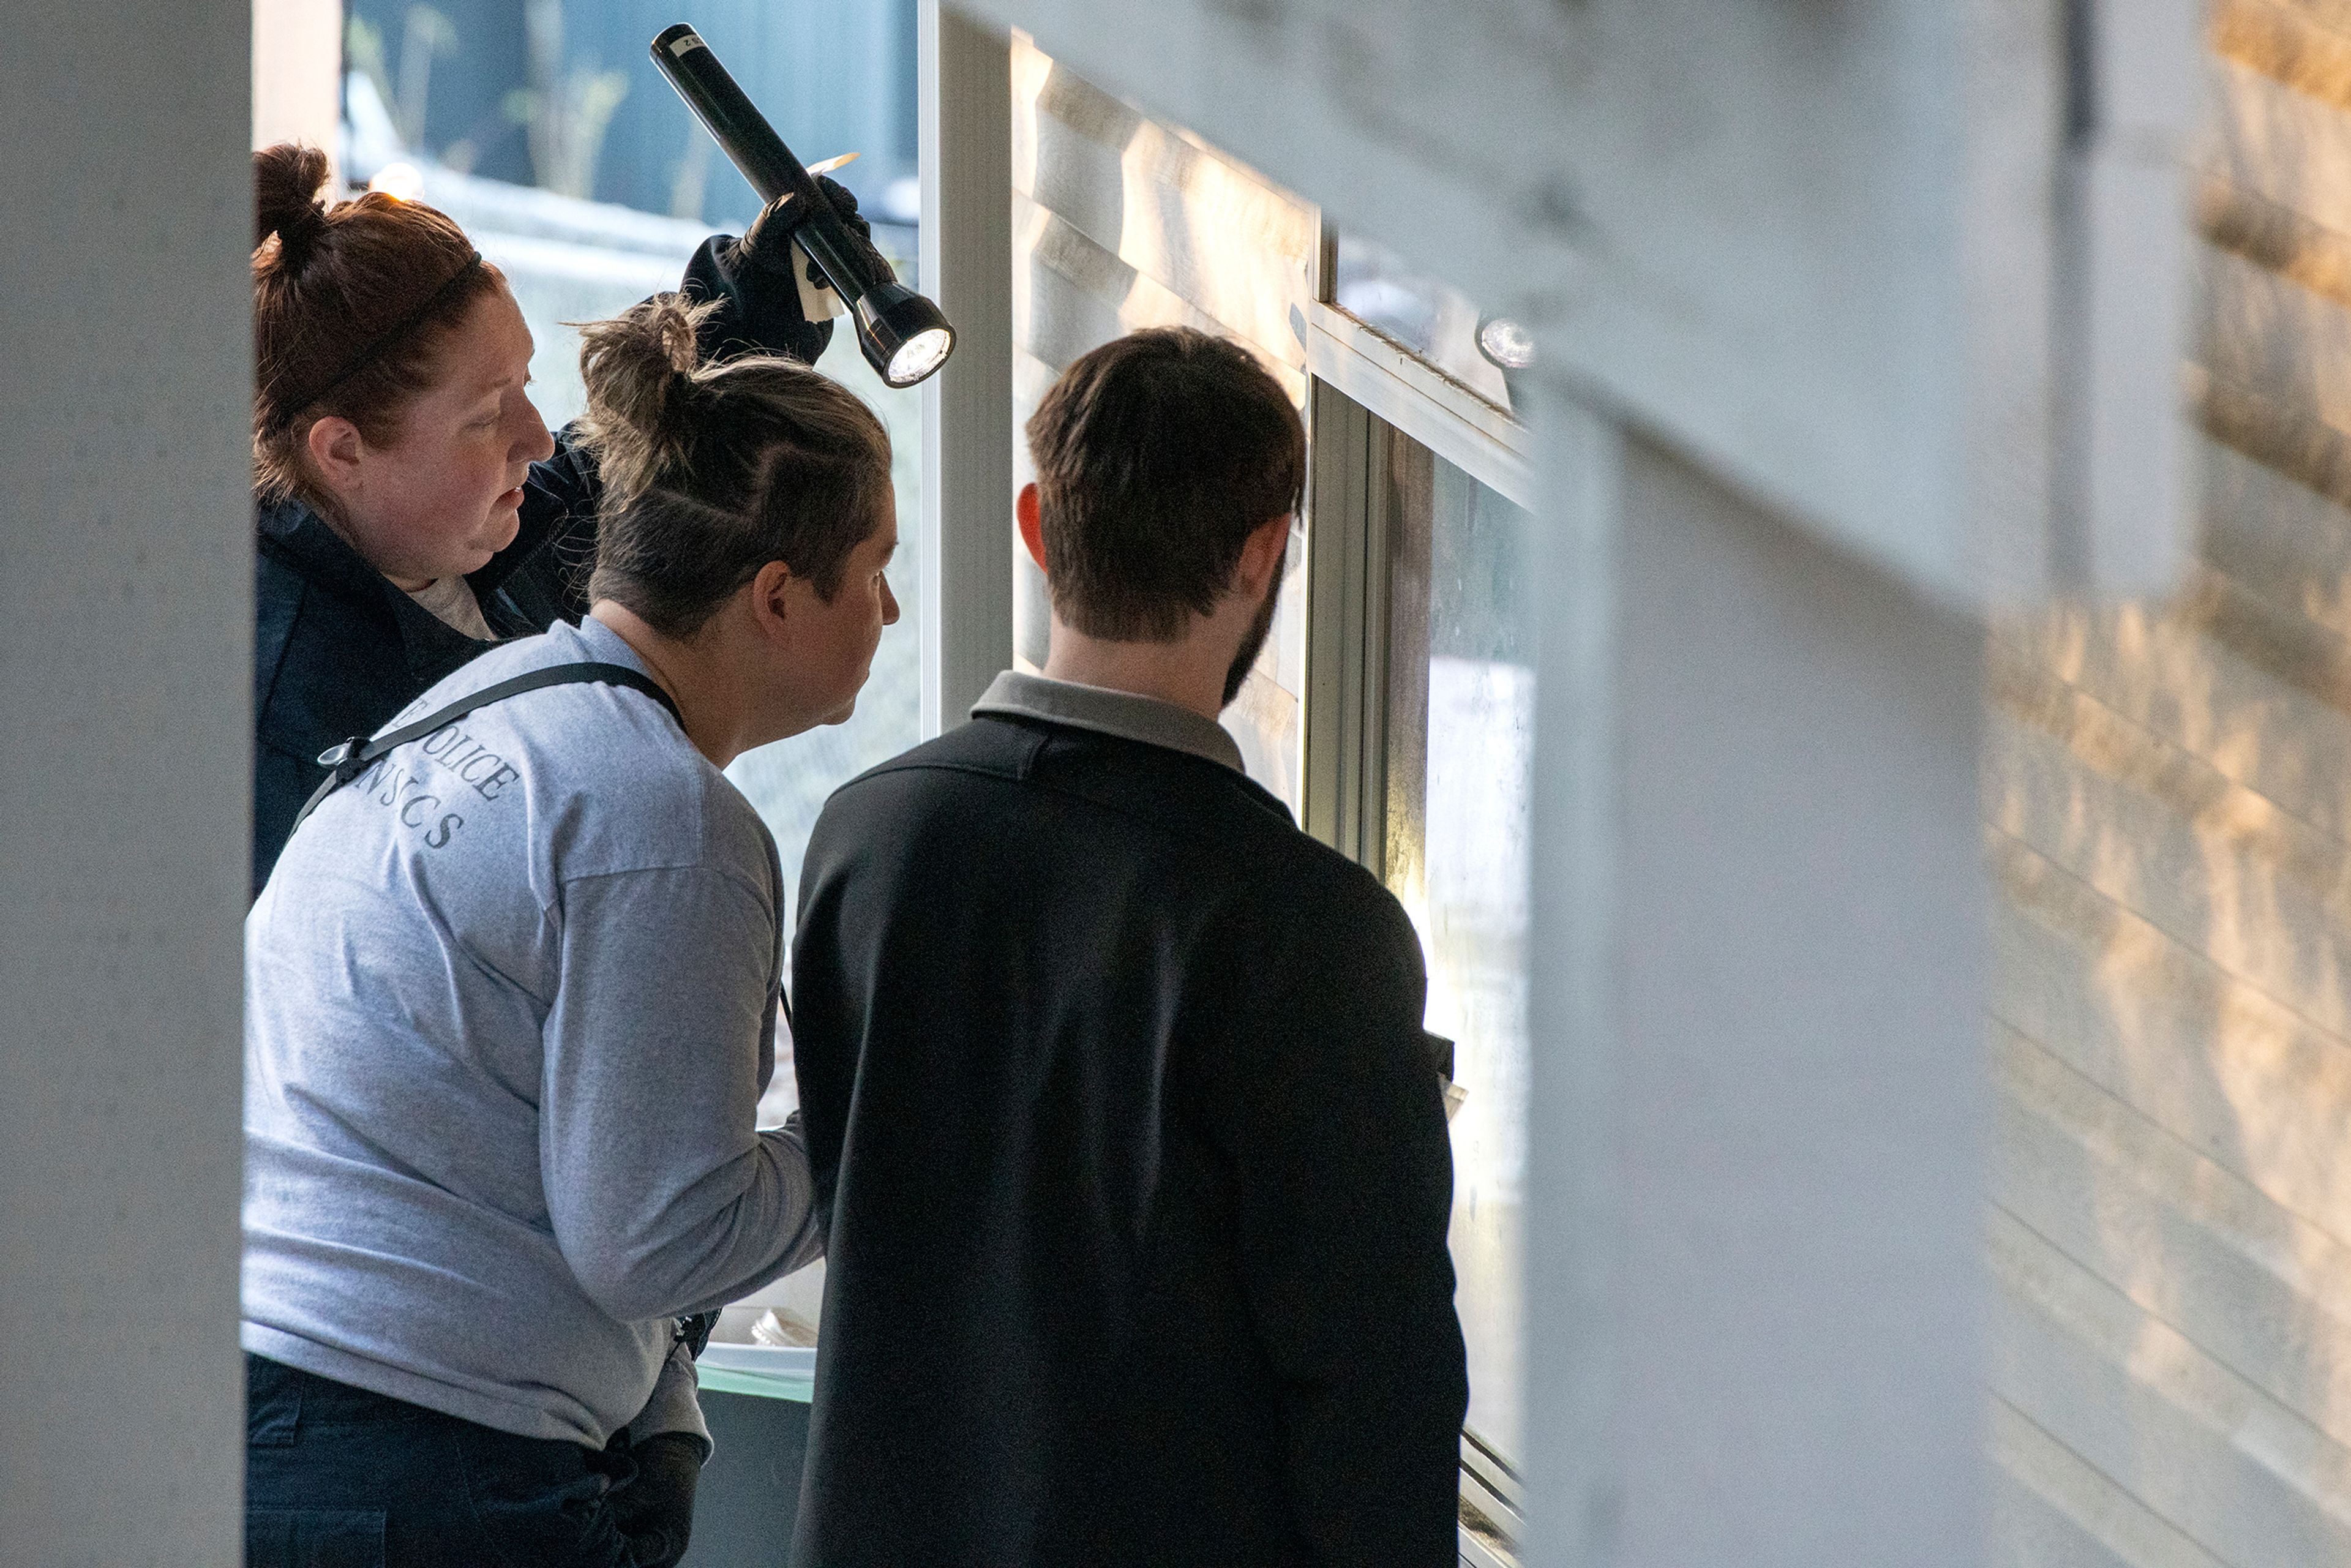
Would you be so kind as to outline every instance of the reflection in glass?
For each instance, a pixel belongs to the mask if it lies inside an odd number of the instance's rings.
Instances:
[[[1532,625],[1520,600],[1531,541],[1529,514],[1416,444],[1396,434],[1389,443],[1391,642],[1386,745],[1385,880],[1410,913],[1425,946],[1430,981],[1426,1027],[1456,1041],[1456,1080],[1467,1094],[1451,1124],[1457,1180],[1450,1244],[1459,1281],[1456,1301],[1469,1353],[1471,1431],[1513,1463],[1520,1457],[1523,1297],[1520,1239],[1529,1045],[1527,965],[1529,818],[1533,723]]]
[[[736,232],[758,211],[758,197],[653,72],[644,54],[652,36],[677,16],[674,8],[559,0],[350,0],[345,6],[346,128],[337,161],[348,177],[365,181],[392,161],[436,171],[587,204],[608,204]],[[813,161],[853,151],[860,158],[836,172],[876,224],[912,225],[917,219],[917,8],[912,0],[696,0],[691,17],[791,146]]]

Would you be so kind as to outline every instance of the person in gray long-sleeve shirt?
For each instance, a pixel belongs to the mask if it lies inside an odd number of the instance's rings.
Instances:
[[[850,714],[883,628],[898,616],[883,571],[895,541],[887,436],[863,404],[812,371],[778,358],[700,365],[691,308],[667,296],[590,329],[585,364],[608,489],[589,619],[499,647],[438,685],[392,723],[430,729],[371,759],[299,824],[248,917],[242,1343],[248,1354],[248,1562],[402,1565],[484,1562],[639,1568],[682,1555],[705,1429],[674,1319],[730,1301],[821,1254],[824,1226],[798,1126],[757,1130],[754,1107],[773,1072],[781,968],[781,872],[768,831],[719,769],[742,750]],[[602,676],[507,695],[436,725],[428,716],[528,671],[605,665]],[[633,1476],[684,1465],[684,1515],[642,1503],[676,1491]]]
[[[671,1349],[673,1316],[722,1305],[821,1253],[798,1126],[754,1132],[752,1109],[773,1071],[782,886],[774,843],[753,809],[650,696],[611,685],[576,684],[486,707],[401,752],[326,800],[293,842],[248,919],[245,1348],[280,1363],[507,1431],[601,1448],[617,1428],[701,1431],[689,1362]],[[421,700],[411,718],[530,668],[591,660],[644,668],[625,641],[593,619],[496,650]],[[667,1358],[662,1397],[639,1413]]]

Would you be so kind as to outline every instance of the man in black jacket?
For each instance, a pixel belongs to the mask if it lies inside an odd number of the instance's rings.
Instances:
[[[961,727],[846,785],[828,804],[809,846],[793,963],[798,1078],[820,1194],[830,1201],[829,1271],[795,1560],[812,1568],[1181,1564],[1447,1568],[1455,1562],[1458,1437],[1468,1395],[1447,1239],[1452,1175],[1438,1082],[1423,1042],[1423,961],[1407,916],[1371,874],[1299,831],[1283,805],[1242,775],[1238,750],[1217,722],[1266,638],[1305,461],[1301,423],[1277,383],[1239,348],[1186,329],[1123,338],[1076,362],[1028,426],[1039,481],[1019,496],[1019,528],[1052,593],[1051,653],[1042,676],[1002,675]]]

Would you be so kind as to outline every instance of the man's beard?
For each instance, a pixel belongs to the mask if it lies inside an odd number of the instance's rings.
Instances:
[[[1283,559],[1278,566],[1261,606],[1228,669],[1219,706],[1228,706],[1236,699],[1270,635],[1277,613],[1287,552],[1285,548]]]

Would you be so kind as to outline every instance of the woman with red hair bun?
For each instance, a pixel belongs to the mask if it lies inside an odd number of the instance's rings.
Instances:
[[[428,205],[378,193],[322,204],[330,169],[322,152],[289,142],[255,153],[257,235],[253,259],[256,362],[254,444],[256,514],[256,765],[252,892],[257,897],[302,806],[326,775],[319,753],[350,737],[370,735],[436,681],[502,640],[580,619],[594,550],[596,463],[564,433],[549,434],[527,392],[532,338],[505,279],[450,218]],[[766,351],[812,363],[830,340],[831,321],[809,321],[790,265],[789,224],[779,208],[740,237],[713,235],[686,266],[681,293],[715,308],[702,320],[702,350],[716,357]],[[878,277],[890,276],[850,193],[827,178],[820,188],[865,246],[864,264]]]

